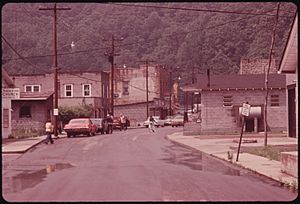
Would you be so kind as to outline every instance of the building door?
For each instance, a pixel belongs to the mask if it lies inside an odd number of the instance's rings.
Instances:
[[[245,119],[245,132],[253,132],[254,130],[254,118],[250,118],[248,119],[249,118]]]
[[[288,87],[288,127],[289,137],[296,137],[296,111],[295,94],[295,86],[291,86],[290,88],[288,85],[287,89]]]

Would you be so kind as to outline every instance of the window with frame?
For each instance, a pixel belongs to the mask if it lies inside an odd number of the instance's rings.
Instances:
[[[2,122],[2,127],[4,128],[8,128],[9,126],[9,109],[5,108],[3,108],[3,110],[2,117],[3,115]]]
[[[40,92],[41,90],[41,86],[39,85],[25,85],[25,92]]]
[[[273,106],[279,106],[279,95],[278,94],[275,94],[271,95],[271,99],[270,97],[271,102],[270,105]]]
[[[84,97],[88,97],[91,96],[91,84],[83,84],[83,95]]]
[[[223,98],[223,107],[233,107],[233,96],[231,95],[224,95]]]
[[[29,106],[24,106],[20,108],[19,117],[22,118],[30,118],[31,116],[31,107]]]
[[[123,81],[123,93],[121,94],[125,95],[129,95],[129,81]]]
[[[65,97],[73,97],[73,85],[71,84],[66,84],[64,85],[65,89]]]

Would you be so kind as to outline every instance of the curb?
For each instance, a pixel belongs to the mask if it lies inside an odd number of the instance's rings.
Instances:
[[[252,169],[245,167],[238,163],[234,162],[232,162],[223,158],[219,157],[215,155],[204,152],[198,149],[179,142],[175,141],[168,137],[170,135],[166,135],[165,138],[172,142],[185,147],[189,149],[198,151],[207,155],[211,156],[216,159],[227,162],[227,163],[238,167],[252,172],[257,175],[261,176],[276,182],[280,184],[282,186],[284,186],[285,182],[280,181],[272,177],[261,173]]]

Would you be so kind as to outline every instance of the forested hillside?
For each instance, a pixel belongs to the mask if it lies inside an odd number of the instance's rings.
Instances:
[[[155,64],[162,64],[173,67],[177,74],[187,75],[194,65],[197,71],[203,73],[206,68],[211,68],[212,73],[238,73],[240,58],[268,58],[271,42],[272,33],[275,17],[266,15],[250,15],[212,11],[218,10],[225,11],[276,14],[277,2],[249,3],[202,3],[146,3],[137,5],[149,5],[211,10],[211,12],[205,11],[195,11],[137,7],[130,7],[110,4],[92,3],[67,3],[57,4],[58,7],[68,7],[72,10],[58,11],[58,64],[61,70],[108,70],[110,66],[105,53],[111,44],[111,34],[115,36],[116,51],[120,54],[115,59],[117,66],[137,67],[142,63],[137,61],[148,59],[153,60]],[[50,72],[53,62],[53,11],[38,10],[42,7],[53,7],[53,3],[41,4],[17,3],[15,4],[6,4],[2,9],[2,35],[20,55],[17,55],[2,39],[2,67],[6,68],[9,73],[39,73]],[[293,18],[297,7],[291,3],[281,3],[280,8],[278,26],[276,32],[274,53],[277,60],[281,58]],[[72,50],[70,45],[72,41],[76,44]]]

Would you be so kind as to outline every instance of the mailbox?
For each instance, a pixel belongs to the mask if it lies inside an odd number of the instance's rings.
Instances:
[[[261,118],[262,114],[262,111],[260,106],[256,106],[256,107],[251,106],[250,109],[249,117],[248,115],[247,118]],[[242,107],[239,107],[239,116],[242,117]]]

